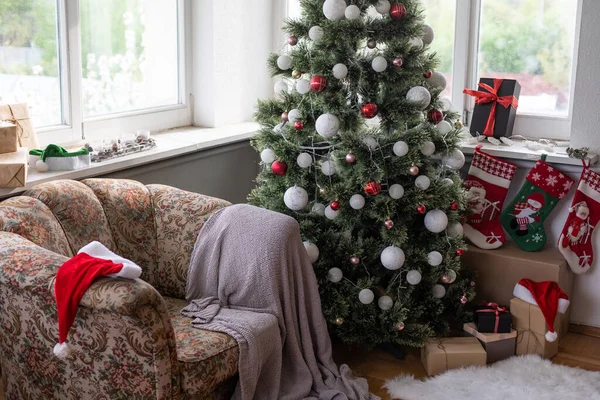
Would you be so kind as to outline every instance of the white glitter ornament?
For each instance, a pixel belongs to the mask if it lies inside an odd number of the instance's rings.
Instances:
[[[380,0],[375,6],[375,8],[378,13],[383,15],[389,13],[391,6],[390,2],[387,0]]]
[[[448,122],[448,121],[444,120],[437,124],[436,128],[439,134],[441,135],[445,135],[452,131],[453,129],[452,125]]]
[[[286,82],[285,82],[281,80],[279,81],[277,81],[274,86],[274,92],[278,95],[284,94],[288,92],[289,88]]]
[[[381,296],[378,300],[378,305],[381,310],[385,311],[390,310],[393,306],[393,300],[390,296],[384,295],[386,296]]]
[[[462,237],[464,234],[464,229],[461,223],[456,221],[454,221],[449,224],[446,230],[447,235],[451,237]]]
[[[333,220],[338,217],[339,213],[339,210],[335,211],[328,205],[325,209],[325,211],[324,213],[327,219]]]
[[[345,17],[349,20],[356,20],[360,18],[361,13],[360,8],[355,5],[349,5],[345,10]]]
[[[429,105],[431,101],[431,95],[429,91],[424,87],[420,86],[416,86],[407,91],[406,99],[422,110],[426,109]]]
[[[332,268],[328,271],[328,278],[331,282],[336,283],[340,282],[343,278],[343,274],[342,270],[336,267]]]
[[[449,270],[448,272],[447,270],[447,275],[448,275],[450,279],[449,282],[450,284],[455,282],[457,278],[457,273],[453,270]]]
[[[372,151],[376,150],[379,146],[379,144],[376,139],[372,136],[367,136],[362,139],[363,143]]]
[[[292,66],[292,58],[286,55],[282,55],[278,57],[277,61],[277,65],[279,69],[283,70],[287,70],[291,68]]]
[[[437,284],[433,286],[432,293],[434,297],[440,299],[444,297],[446,293],[446,291],[445,287],[439,284]]]
[[[336,170],[335,165],[333,162],[329,161],[324,161],[323,163],[322,161],[321,169],[322,173],[327,176],[331,176],[335,174]]]
[[[430,186],[431,183],[429,178],[424,175],[422,175],[417,177],[415,181],[415,185],[418,189],[423,190],[427,190]]]
[[[292,210],[297,211],[301,210],[307,205],[308,201],[308,194],[304,188],[296,186],[294,186],[287,189],[284,195],[284,202],[287,207]]]
[[[453,186],[454,185],[454,181],[452,179],[448,178],[445,178],[441,180],[441,185],[445,187]]]
[[[441,104],[441,111],[446,112],[451,111],[452,107],[452,105],[451,101],[447,98],[442,98],[440,102]]]
[[[324,216],[326,207],[324,204],[319,203],[315,203],[312,208],[311,211],[313,213],[320,216]]]
[[[307,153],[300,153],[297,158],[297,163],[300,168],[308,168],[312,165],[313,161],[313,159],[311,155]]]
[[[397,200],[403,197],[405,191],[403,187],[399,184],[392,184],[389,189],[389,193],[390,197],[396,200]]]
[[[458,149],[456,149],[448,155],[442,158],[442,163],[449,168],[457,170],[462,168],[466,162],[464,154]]]
[[[324,33],[323,29],[319,26],[314,26],[310,28],[309,33],[309,38],[316,43],[323,39]]]
[[[293,124],[294,123],[298,120],[302,118],[302,115],[299,109],[293,109],[288,112],[288,121]]]
[[[425,217],[424,222],[426,229],[433,233],[439,233],[445,230],[448,224],[448,217],[442,210],[436,209],[428,212]]]
[[[276,155],[274,151],[268,148],[263,150],[260,154],[261,159],[263,163],[269,164],[276,160]]]
[[[309,81],[305,79],[299,79],[296,83],[296,88],[297,92],[301,94],[305,94],[309,92],[311,90]]]
[[[382,265],[386,268],[390,270],[396,270],[401,268],[405,261],[405,255],[402,249],[395,246],[389,246],[384,249],[381,254],[380,258]]]
[[[422,277],[421,273],[417,270],[409,270],[406,277],[408,283],[412,285],[416,285],[420,283],[422,279]]]
[[[359,210],[363,208],[365,204],[365,199],[362,195],[358,194],[355,194],[350,198],[349,203],[352,208],[356,210]]]
[[[340,126],[340,122],[337,116],[327,113],[319,116],[316,121],[315,126],[316,131],[320,135],[325,138],[330,138],[334,136],[338,133]]]
[[[310,260],[313,264],[317,261],[319,257],[319,252],[320,254],[318,247],[314,244],[308,241],[303,242],[303,243]]]
[[[420,150],[422,154],[426,156],[430,156],[434,154],[436,150],[435,144],[434,143],[430,141],[425,141],[427,142],[422,143],[420,147]]]
[[[337,63],[333,68],[332,71],[335,78],[340,79],[345,79],[348,74],[348,69],[346,65],[341,63]]]
[[[442,263],[443,259],[443,258],[442,254],[437,251],[433,251],[428,254],[428,261],[429,265],[434,266],[438,266]]]
[[[395,143],[393,147],[393,151],[395,155],[401,157],[405,156],[408,152],[409,148],[408,144],[403,141],[399,141]]]
[[[372,61],[372,68],[377,72],[382,72],[386,70],[388,65],[387,61],[384,57],[380,56],[376,56]]]
[[[433,72],[431,76],[428,80],[428,84],[441,90],[443,90],[447,87],[447,83],[446,79],[442,73],[435,71],[437,72]]]
[[[423,40],[420,38],[416,37],[409,39],[409,43],[410,45],[418,50],[422,48],[424,44]]]
[[[323,5],[323,12],[326,18],[333,21],[337,21],[343,19],[345,15],[345,10],[347,6],[346,2],[343,0],[326,0]]]
[[[422,40],[424,44],[431,44],[433,41],[435,36],[434,31],[432,27],[426,24],[423,27]]]
[[[359,293],[359,301],[364,304],[366,305],[372,303],[374,299],[374,293],[369,289],[362,289]]]

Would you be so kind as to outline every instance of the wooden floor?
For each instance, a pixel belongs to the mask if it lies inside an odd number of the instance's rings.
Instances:
[[[382,386],[385,381],[401,374],[411,374],[418,378],[425,378],[425,372],[421,364],[419,350],[410,350],[404,360],[399,360],[390,354],[381,350],[365,351],[335,343],[334,348],[334,359],[339,364],[343,363],[348,364],[356,375],[367,378],[371,391],[385,400],[391,400]],[[551,360],[556,363],[600,372],[600,337],[589,336],[581,333],[570,332],[561,342],[559,354]],[[4,400],[3,391],[0,389],[0,400]]]

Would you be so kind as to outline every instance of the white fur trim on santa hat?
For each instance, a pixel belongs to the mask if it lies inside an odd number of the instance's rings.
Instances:
[[[558,336],[556,332],[552,332],[548,331],[547,333],[546,331],[545,337],[548,342],[553,342],[557,340]]]
[[[64,360],[65,359],[70,355],[71,351],[71,350],[67,342],[63,342],[65,343],[59,343],[55,345],[53,351],[56,357],[57,357]]]
[[[513,295],[518,298],[533,305],[538,305],[535,299],[529,290],[523,286],[517,283],[513,291]],[[570,302],[569,300],[560,298],[558,306],[558,313],[564,314],[567,310],[569,306]]]
[[[136,279],[140,277],[142,270],[139,266],[132,261],[117,255],[111,251],[99,242],[95,241],[85,246],[78,251],[78,254],[85,253],[93,257],[106,260],[110,260],[116,264],[123,264],[123,267],[119,273],[108,275],[110,277],[118,277],[130,279]]]

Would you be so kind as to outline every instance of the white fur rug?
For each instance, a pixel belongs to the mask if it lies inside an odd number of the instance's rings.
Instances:
[[[411,376],[400,376],[384,384],[392,398],[406,400],[552,400],[600,400],[600,372],[592,372],[555,364],[536,355],[527,355],[512,358],[484,367],[468,367],[450,371],[424,381],[416,380]]]

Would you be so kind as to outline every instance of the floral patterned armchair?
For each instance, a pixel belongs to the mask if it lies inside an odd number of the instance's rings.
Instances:
[[[91,179],[80,182],[65,180],[38,185],[20,196],[0,202],[0,357],[5,399],[209,399],[226,398],[234,388],[237,377],[238,348],[234,339],[227,335],[190,328],[190,320],[179,314],[185,304],[185,285],[190,255],[200,228],[213,212],[228,205],[225,201],[161,185],[145,185],[129,180]],[[52,349],[58,338],[57,314],[53,290],[54,278],[59,267],[80,248],[93,240],[98,240],[113,251],[134,261],[144,269],[140,280],[102,278],[93,284],[83,298],[68,339],[74,351],[65,362],[53,356]]]

